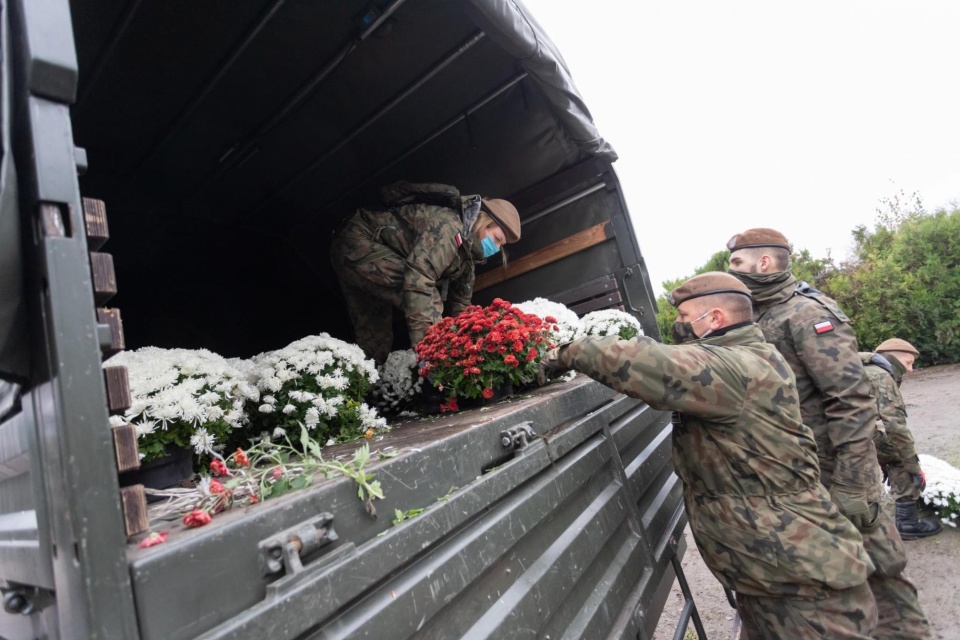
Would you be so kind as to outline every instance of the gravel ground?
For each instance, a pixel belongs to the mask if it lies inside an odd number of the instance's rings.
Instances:
[[[960,469],[960,365],[947,365],[915,371],[905,377],[901,390],[909,413],[908,425],[913,433],[919,452],[940,458]],[[932,626],[934,639],[943,640],[960,639],[960,570],[956,567],[960,561],[960,530],[945,527],[945,531],[937,536],[907,542],[909,558],[906,572],[918,588],[921,603]],[[705,566],[687,528],[685,532],[688,549],[682,564],[709,640],[733,640],[736,636],[733,628],[734,614],[719,584]],[[679,586],[675,582],[653,640],[672,639],[683,601]],[[882,505],[892,513],[894,504],[888,498]],[[696,638],[691,624],[686,638]]]

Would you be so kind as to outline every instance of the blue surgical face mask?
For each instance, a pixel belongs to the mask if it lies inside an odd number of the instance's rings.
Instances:
[[[495,242],[489,235],[482,240],[481,244],[483,251],[483,257],[488,258],[498,253],[500,249]]]

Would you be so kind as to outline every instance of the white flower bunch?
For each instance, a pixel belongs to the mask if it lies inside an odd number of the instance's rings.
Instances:
[[[514,305],[525,313],[535,315],[545,321],[548,316],[555,320],[556,329],[551,331],[552,341],[558,345],[567,343],[584,335],[584,328],[582,322],[574,312],[564,305],[540,297]]]
[[[582,319],[584,330],[586,335],[599,337],[615,335],[619,335],[622,340],[644,335],[643,330],[638,320],[626,312],[610,309],[591,312],[585,315]]]
[[[926,486],[921,496],[924,502],[936,510],[938,516],[944,524],[957,528],[960,515],[960,470],[944,461],[929,455],[919,454],[920,466],[926,477]]]
[[[298,432],[301,424],[313,431],[320,430],[316,437],[322,441],[328,436],[341,440],[354,439],[370,429],[386,428],[386,421],[361,400],[380,377],[372,360],[368,360],[359,346],[341,341],[324,333],[296,341],[282,349],[258,355],[252,359],[251,379],[261,394],[256,407],[251,413],[253,421],[264,431],[271,433]]]
[[[379,369],[380,378],[374,388],[374,395],[378,409],[395,414],[410,410],[417,396],[421,391],[423,380],[417,373],[417,355],[411,350],[398,350],[389,354],[385,362]]]
[[[259,393],[239,368],[218,355],[206,350],[168,349],[146,347],[133,351],[122,352],[111,358],[104,366],[125,366],[128,372],[132,404],[123,416],[112,416],[111,424],[131,423],[136,427],[141,457],[150,460],[162,457],[168,445],[193,448],[198,457],[222,451],[228,439],[248,421],[244,408],[247,401],[259,398]]]

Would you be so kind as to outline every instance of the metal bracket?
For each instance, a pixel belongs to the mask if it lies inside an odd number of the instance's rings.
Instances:
[[[17,586],[3,589],[3,606],[6,613],[28,615],[42,610],[54,602],[53,592],[34,586]]]
[[[500,432],[502,446],[505,448],[522,449],[526,447],[537,435],[531,427],[531,423],[527,421],[504,430]]]
[[[338,540],[338,536],[334,530],[332,524],[334,518],[333,514],[325,512],[313,518],[297,525],[261,542],[258,546],[260,551],[261,563],[265,575],[271,575],[286,570],[287,575],[297,574],[304,570],[302,559],[323,547]]]
[[[630,310],[641,315],[644,315],[644,310],[635,306],[632,301],[629,290],[629,288],[625,282],[627,278],[634,277],[634,272],[632,267],[628,267],[623,273],[624,284],[622,288],[627,305]]]

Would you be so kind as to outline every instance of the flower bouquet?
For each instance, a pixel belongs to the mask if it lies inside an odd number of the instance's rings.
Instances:
[[[256,408],[250,411],[252,423],[275,438],[282,438],[290,428],[298,434],[301,425],[305,426],[318,441],[346,441],[365,435],[371,438],[375,430],[385,428],[387,422],[362,400],[379,377],[373,361],[366,359],[361,348],[323,334],[297,340],[284,348],[254,357],[251,377],[261,395]]]
[[[919,454],[919,460],[920,466],[924,471],[927,481],[921,499],[936,511],[937,515],[944,524],[957,528],[960,515],[960,470],[944,461],[929,455]]]
[[[612,309],[605,309],[586,314],[582,319],[585,335],[600,337],[616,335],[625,340],[644,335],[642,327],[637,319],[625,312]]]
[[[417,373],[417,355],[411,350],[399,350],[389,354],[384,364],[378,369],[379,381],[374,385],[373,394],[378,410],[388,413],[403,415],[412,409],[415,401],[422,388],[423,380]]]
[[[247,419],[244,409],[245,402],[258,396],[257,390],[247,382],[242,371],[220,356],[205,350],[167,349],[147,347],[132,351],[121,352],[108,361],[108,366],[126,366],[128,373],[132,404],[123,416],[111,416],[111,424],[131,423],[136,427],[141,460],[148,462],[162,457],[168,453],[170,447],[193,448],[199,462],[224,448],[229,441],[240,436]]]
[[[552,325],[551,330],[551,339],[556,344],[565,344],[584,335],[584,328],[582,322],[574,312],[564,305],[540,297],[514,305],[525,313],[535,315]]]
[[[537,316],[525,313],[499,297],[488,307],[471,306],[455,317],[448,317],[428,329],[424,338],[415,348],[417,356],[424,363],[419,374],[447,396],[447,401],[439,406],[441,411],[458,411],[457,398],[492,399],[496,389],[508,384],[517,385],[528,383],[536,379],[538,363],[545,352],[551,347],[549,326]]]

